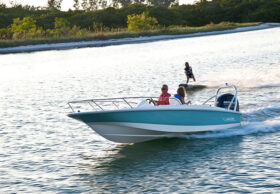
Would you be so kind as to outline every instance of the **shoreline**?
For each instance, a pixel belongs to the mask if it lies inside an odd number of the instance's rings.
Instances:
[[[174,35],[166,35],[148,36],[132,38],[111,39],[105,40],[96,40],[88,41],[72,42],[62,43],[40,44],[36,45],[18,46],[14,47],[0,48],[0,54],[24,53],[40,51],[55,50],[65,50],[78,48],[95,47],[99,47],[115,45],[129,44],[140,43],[150,42],[175,39],[197,37],[213,35],[227,34],[234,33],[251,31],[267,29],[276,27],[280,27],[280,23],[262,23],[262,24],[254,26],[243,27],[239,27],[234,29],[217,31],[204,32],[200,32],[188,34]]]

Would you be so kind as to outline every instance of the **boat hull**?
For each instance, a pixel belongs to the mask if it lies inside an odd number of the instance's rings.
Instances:
[[[240,126],[240,123],[229,124],[223,125],[198,126],[188,126],[166,125],[149,124],[129,123],[112,122],[108,123],[86,123],[90,127],[100,135],[109,140],[120,143],[134,143],[152,140],[155,139],[167,137],[169,138],[174,137],[178,137],[183,136],[187,134],[199,133],[203,132],[221,130],[232,128]]]
[[[166,137],[178,137],[187,134],[211,131],[222,130],[240,126],[241,113],[233,111],[228,111],[224,109],[214,107],[210,107],[180,106],[180,108],[174,107],[165,107],[163,106],[156,109],[135,109],[112,111],[100,111],[92,112],[74,113],[67,115],[85,123],[100,135],[109,140],[120,143],[134,143],[152,140],[154,139]]]

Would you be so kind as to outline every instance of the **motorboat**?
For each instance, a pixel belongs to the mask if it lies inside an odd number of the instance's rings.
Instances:
[[[129,97],[117,98],[93,99],[67,102],[72,111],[68,116],[72,118],[80,121],[86,124],[101,136],[111,141],[121,143],[134,143],[147,141],[160,138],[173,137],[180,137],[189,134],[213,131],[223,130],[240,126],[241,118],[241,114],[239,111],[239,104],[237,96],[237,87],[234,85],[227,84],[219,88],[215,94],[199,105],[189,105],[183,104],[176,98],[169,98],[170,105],[158,105],[154,102],[159,97]],[[225,91],[234,89],[234,93],[230,93],[220,92],[225,89]],[[86,107],[86,110],[81,110]]]

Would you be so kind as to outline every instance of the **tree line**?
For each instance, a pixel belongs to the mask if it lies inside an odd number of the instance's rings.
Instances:
[[[211,23],[219,23],[224,21],[233,22],[280,22],[280,0],[215,0],[209,1],[205,0],[201,0],[192,5],[178,5],[178,0],[112,0],[109,6],[105,0],[73,0],[73,5],[76,10],[60,11],[62,0],[48,0],[48,6],[44,8],[40,7],[24,6],[18,4],[8,7],[4,4],[0,4],[0,31],[4,29],[11,29],[13,23],[22,21],[24,18],[28,17],[30,22],[42,31],[49,31],[57,29],[56,22],[60,20],[67,24],[67,28],[76,30],[83,29],[90,31],[94,31],[98,28],[114,29],[119,28],[127,28],[128,15],[140,15],[143,13],[148,13],[150,17],[156,19],[158,26],[202,26]]]

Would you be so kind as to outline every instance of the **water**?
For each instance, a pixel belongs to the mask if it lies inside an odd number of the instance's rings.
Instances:
[[[181,39],[148,43],[68,50],[64,51],[52,51],[4,55],[0,55],[0,140],[1,144],[0,155],[0,193],[82,193],[122,193],[126,192],[169,193],[204,193],[231,192],[237,193],[252,192],[278,192],[280,188],[280,149],[280,37],[280,28],[231,34]],[[145,143],[125,145],[109,142],[96,134],[83,124],[66,117],[68,110],[67,101],[81,99],[129,96],[159,96],[161,84],[168,83],[171,94],[176,91],[178,84],[185,82],[184,63],[187,59],[190,63],[199,83],[208,85],[208,89],[188,94],[194,104],[199,104],[213,94],[218,86],[228,82],[238,85],[241,111],[243,112],[242,127],[237,129],[171,139],[163,139]]]

